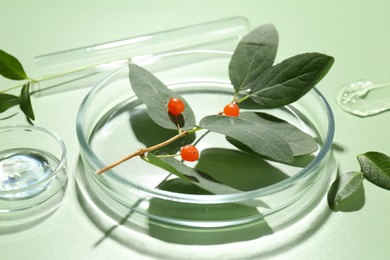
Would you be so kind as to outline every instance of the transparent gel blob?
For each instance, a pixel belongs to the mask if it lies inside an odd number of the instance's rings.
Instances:
[[[17,153],[1,158],[0,161],[0,193],[0,199],[22,199],[31,197],[36,195],[43,191],[46,187],[44,184],[30,189],[28,188],[44,179],[50,175],[52,171],[48,162],[43,156],[35,153]],[[19,192],[15,191],[22,190]]]
[[[382,84],[374,84],[373,82],[366,80],[362,80],[344,86],[339,93],[337,97],[337,101],[339,106],[345,111],[352,114],[363,117],[374,115],[385,111],[390,110],[390,83]]]

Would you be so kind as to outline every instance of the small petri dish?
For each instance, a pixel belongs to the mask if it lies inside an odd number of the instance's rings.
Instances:
[[[56,209],[60,205],[66,189],[67,183],[66,158],[66,149],[62,140],[55,134],[46,129],[35,126],[9,126],[0,128],[0,216],[2,220],[0,224],[0,232],[13,232],[27,228],[32,226],[32,223],[38,222],[45,218]]]
[[[219,173],[236,171],[238,177],[225,181],[231,185],[238,181],[240,192],[227,194],[205,194],[194,189],[168,173],[145,162],[139,158],[134,158],[103,174],[97,176],[95,172],[110,163],[146,145],[156,144],[168,135],[150,122],[144,106],[133,93],[130,85],[127,67],[123,67],[99,83],[91,90],[82,103],[77,116],[77,135],[80,146],[83,173],[76,176],[80,189],[88,204],[95,204],[93,208],[121,223],[123,229],[136,230],[156,239],[176,244],[217,244],[256,239],[264,235],[270,235],[291,225],[310,212],[324,196],[334,169],[331,162],[331,148],[335,127],[332,112],[326,100],[318,90],[314,89],[298,101],[283,108],[257,111],[266,112],[284,119],[314,137],[319,149],[310,156],[296,158],[296,163],[292,165],[284,165],[241,154],[226,142],[225,137],[209,134],[197,144],[200,151],[212,151],[211,159],[222,158],[215,166],[215,171]],[[191,106],[198,120],[207,115],[215,114],[231,101],[233,90],[228,77],[228,66],[232,52],[199,50],[167,53],[136,62],[152,72],[170,88],[182,95]],[[231,163],[241,159],[245,163]],[[190,166],[198,167],[195,163]]]

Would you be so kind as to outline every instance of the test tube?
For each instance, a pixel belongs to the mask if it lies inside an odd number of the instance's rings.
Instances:
[[[249,23],[245,17],[232,17],[225,19],[178,28],[116,41],[73,49],[44,55],[36,56],[34,60],[37,70],[37,83],[32,85],[32,92],[39,96],[66,91],[87,86],[91,86],[104,77],[113,71],[126,65],[129,61],[133,61],[158,54],[175,51],[203,49],[212,50],[232,51],[240,40],[249,30]]]

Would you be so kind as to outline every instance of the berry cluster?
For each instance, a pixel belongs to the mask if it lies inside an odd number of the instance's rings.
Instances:
[[[183,160],[186,161],[192,162],[198,160],[199,156],[199,152],[197,148],[193,145],[185,145],[185,146],[181,148],[180,154]],[[185,106],[184,102],[181,99],[177,98],[171,98],[168,103],[167,108],[169,113],[174,116],[178,116],[184,112]],[[236,102],[234,102],[225,106],[223,111],[223,115],[236,117],[240,114],[240,109]]]

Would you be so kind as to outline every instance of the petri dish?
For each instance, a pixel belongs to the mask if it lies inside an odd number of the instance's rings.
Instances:
[[[81,153],[81,173],[76,176],[80,191],[89,205],[93,203],[92,211],[99,211],[121,223],[122,228],[136,231],[158,240],[179,244],[223,244],[246,240],[251,240],[278,232],[297,222],[310,212],[325,195],[333,171],[331,151],[335,125],[332,112],[326,100],[318,90],[314,89],[298,101],[282,108],[263,111],[288,121],[315,138],[319,149],[309,157],[298,157],[294,165],[284,165],[240,154],[221,136],[209,134],[197,144],[199,150],[211,152],[211,159],[222,158],[215,165],[215,172],[236,171],[241,177],[223,181],[240,182],[240,192],[224,194],[205,194],[188,186],[167,172],[146,163],[139,158],[134,158],[103,174],[95,175],[96,171],[131,152],[151,143],[156,143],[165,133],[160,131],[149,120],[144,106],[133,93],[130,85],[127,67],[123,67],[97,84],[84,99],[78,112],[76,129]],[[183,96],[191,106],[198,120],[204,116],[216,113],[231,101],[233,90],[228,77],[228,66],[232,53],[225,51],[203,50],[194,50],[168,53],[154,56],[136,63],[152,72],[170,88]],[[233,163],[235,159],[244,160],[244,163]],[[242,182],[237,180],[248,178]],[[195,163],[190,166],[198,167]]]
[[[66,148],[63,142],[58,136],[47,129],[35,126],[24,126],[20,125],[16,126],[0,127],[0,143],[2,148],[0,152],[0,216],[2,220],[0,224],[0,232],[15,232],[29,227],[47,217],[59,207],[64,196],[67,184],[66,157]]]

